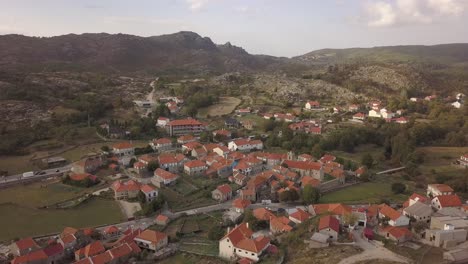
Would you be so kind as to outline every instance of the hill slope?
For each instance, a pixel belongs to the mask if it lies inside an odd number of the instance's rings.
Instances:
[[[173,34],[149,37],[143,37],[120,34],[86,34],[78,35],[72,34],[47,38],[30,37],[18,35],[10,35],[0,36],[0,70],[11,69],[29,69],[34,70],[55,69],[64,70],[75,69],[80,70],[129,71],[169,72],[188,72],[192,71],[203,72],[210,71],[221,72],[241,70],[246,71],[256,69],[264,69],[280,61],[280,59],[267,56],[258,56],[249,54],[242,49],[228,43],[224,45],[216,45],[208,37],[204,38],[193,32],[180,32]]]
[[[464,62],[468,62],[468,44],[441,44],[443,45],[425,46],[420,45],[402,46],[389,46],[369,48],[332,49],[324,49],[315,51],[299,56],[293,58],[294,61],[310,64],[330,64],[361,61],[368,62],[390,62],[402,63],[427,62],[449,64]]]

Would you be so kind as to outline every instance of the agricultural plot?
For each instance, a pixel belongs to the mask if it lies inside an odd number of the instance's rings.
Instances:
[[[208,116],[213,117],[226,115],[232,113],[235,109],[241,102],[241,100],[237,98],[233,97],[220,97],[220,98],[219,102],[215,104],[208,107],[199,109],[199,113],[198,116],[202,118],[206,118]]]

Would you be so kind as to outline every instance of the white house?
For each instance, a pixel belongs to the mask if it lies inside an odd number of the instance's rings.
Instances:
[[[439,210],[445,208],[451,208],[449,207],[459,208],[463,205],[458,195],[454,194],[449,194],[451,195],[443,195],[437,196],[432,199],[431,204],[434,209]]]
[[[433,212],[432,207],[428,205],[418,201],[417,201],[411,205],[403,210],[403,214],[410,218],[412,217],[418,221],[422,221],[429,222],[432,214]]]
[[[230,230],[228,227],[228,232],[219,242],[219,256],[224,259],[229,261],[233,261],[238,258],[246,258],[254,262],[259,261],[262,254],[270,245],[270,239],[264,236],[259,236],[255,238],[252,237],[253,231],[248,227],[248,223],[243,223]]]
[[[309,109],[308,110],[320,108],[320,103],[317,101],[308,101],[305,105],[305,109]]]
[[[164,233],[157,231],[147,229],[134,238],[135,243],[141,248],[156,251],[168,245],[168,236]]]
[[[164,128],[170,121],[170,119],[166,117],[160,117],[157,120],[157,122],[156,126]]]
[[[433,197],[443,195],[448,195],[453,194],[454,190],[449,186],[445,184],[428,184],[427,191],[427,196],[431,196]]]
[[[380,110],[381,117],[385,119],[390,119],[394,117],[394,113],[384,108]]]
[[[153,200],[157,198],[158,194],[158,193],[157,189],[149,185],[144,184],[146,185],[141,186],[140,191],[144,193],[147,202],[151,202]]]
[[[161,138],[153,140],[148,144],[152,147],[153,150],[163,151],[168,150],[172,148],[172,140],[168,138]]]
[[[162,169],[161,168],[157,168],[154,172],[154,176],[151,180],[151,182],[155,185],[159,187],[161,187],[161,185],[165,185],[166,186],[171,184],[177,180],[178,179],[178,175]]]
[[[243,151],[262,150],[263,148],[263,142],[260,140],[241,139],[237,139],[228,143],[228,149],[231,151]]]
[[[319,222],[318,231],[320,233],[328,236],[329,240],[334,241],[338,240],[339,228],[340,224],[338,219],[333,216],[329,215],[320,218]]]
[[[371,109],[368,114],[369,117],[381,118],[382,117],[380,111],[372,109]]]
[[[112,150],[113,154],[118,158],[119,162],[120,163],[125,166],[129,166],[130,160],[134,157],[135,153],[134,152],[135,148],[134,147],[131,143],[127,142],[123,142],[113,145]]]
[[[388,218],[388,224],[391,226],[408,226],[409,224],[409,220],[410,220],[407,216],[403,215],[399,212],[387,205],[383,205],[379,210],[379,218],[383,219],[384,218]]]

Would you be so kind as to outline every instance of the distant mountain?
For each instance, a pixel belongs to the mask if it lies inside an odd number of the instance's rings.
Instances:
[[[427,62],[449,64],[468,62],[468,44],[441,44],[443,45],[425,46],[420,45],[400,46],[388,46],[368,48],[331,49],[326,49],[318,50],[299,56],[293,58],[294,61],[309,64],[315,64],[315,65],[362,61],[367,62],[407,63],[420,62]]]
[[[79,70],[124,71],[171,72],[218,72],[260,70],[265,69],[283,60],[276,57],[252,55],[240,48],[227,43],[223,45],[216,45],[210,38],[201,36],[192,32],[180,32],[172,34],[148,37],[120,34],[72,34],[47,38],[30,37],[19,35],[8,35],[0,36],[0,69],[18,69],[45,70],[49,69],[66,70],[74,69]]]

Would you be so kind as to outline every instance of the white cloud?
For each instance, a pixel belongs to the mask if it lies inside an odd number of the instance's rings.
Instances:
[[[468,4],[468,0],[397,0],[389,1],[380,0],[376,1],[366,2],[364,6],[364,14],[360,19],[365,21],[368,26],[375,27],[382,27],[406,25],[421,24],[427,24],[447,18],[463,14]]]
[[[186,1],[189,6],[189,7],[192,11],[196,11],[201,9],[205,6],[211,1],[209,0],[186,0]]]

